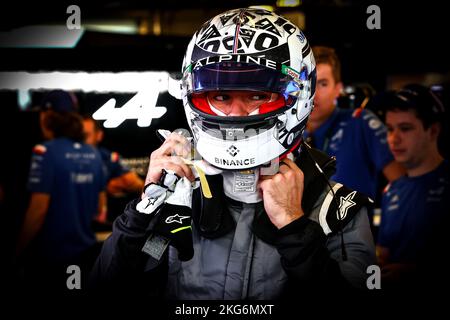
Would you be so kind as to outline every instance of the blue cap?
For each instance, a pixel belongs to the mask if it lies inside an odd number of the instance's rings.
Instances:
[[[76,96],[72,93],[66,91],[60,90],[53,90],[46,94],[43,99],[41,103],[41,108],[44,110],[52,110],[56,112],[78,112],[78,102]]]

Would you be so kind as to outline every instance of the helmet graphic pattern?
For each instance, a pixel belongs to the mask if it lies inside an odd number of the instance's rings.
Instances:
[[[260,166],[290,151],[299,144],[308,116],[312,110],[315,87],[315,63],[309,43],[301,30],[287,19],[274,13],[260,9],[234,9],[216,16],[205,23],[194,35],[188,46],[183,62],[182,97],[188,122],[193,132],[198,152],[209,163],[223,169],[243,169]],[[278,93],[284,97],[285,103],[265,114],[243,117],[226,117],[208,114],[193,101],[193,96],[209,90],[258,90]],[[227,78],[222,72],[225,67],[239,73],[239,77]],[[242,151],[237,154],[226,152],[232,146]],[[245,73],[246,69],[255,71]]]

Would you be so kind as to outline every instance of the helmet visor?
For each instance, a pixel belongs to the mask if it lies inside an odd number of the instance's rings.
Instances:
[[[201,68],[194,69],[192,75],[194,92],[214,90],[230,90],[234,89],[245,90],[256,90],[276,92],[281,92],[290,78],[275,70],[266,68],[262,66],[254,64],[226,63],[217,63],[219,64],[208,65]]]
[[[214,90],[252,90],[278,93],[283,95],[287,99],[288,95],[298,96],[303,88],[301,84],[302,77],[306,77],[302,72],[298,73],[284,66],[274,68],[255,63],[245,63],[233,61],[221,61],[223,62],[212,63],[204,65],[198,62],[192,64],[185,75],[184,81],[187,81],[186,86],[191,93],[199,93]],[[296,75],[296,81],[291,75]],[[280,70],[286,70],[291,72],[283,72]]]

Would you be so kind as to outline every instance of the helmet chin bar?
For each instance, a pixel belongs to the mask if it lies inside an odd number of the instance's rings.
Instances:
[[[224,163],[211,163],[206,157],[201,159],[214,167],[224,171],[235,171],[250,170],[260,169],[260,175],[273,175],[277,173],[279,168],[279,164],[283,159],[288,158],[290,154],[296,150],[300,146],[301,139],[299,139],[298,142],[293,145],[289,150],[284,148],[285,152],[276,157],[272,159],[257,165],[248,167],[230,168],[229,166],[225,166]]]
[[[223,134],[218,132],[199,132],[198,139],[196,142],[196,149],[203,159],[212,165],[221,169],[230,170],[235,170],[248,169],[258,167],[270,161],[287,150],[273,137],[278,135],[278,130],[276,126],[273,127],[261,133],[257,134],[252,133],[239,139],[223,139],[216,136]],[[238,134],[245,134],[244,131]]]
[[[237,170],[250,169],[264,166],[269,163],[290,151],[297,146],[300,139],[303,126],[303,124],[294,128],[289,133],[284,133],[284,127],[274,125],[270,129],[257,131],[252,131],[248,133],[241,131],[237,134],[235,129],[229,129],[234,131],[229,139],[223,139],[223,132],[215,132],[201,131],[196,133],[196,148],[198,153],[205,161],[218,168],[225,170]],[[234,139],[238,137],[239,135],[240,139]]]

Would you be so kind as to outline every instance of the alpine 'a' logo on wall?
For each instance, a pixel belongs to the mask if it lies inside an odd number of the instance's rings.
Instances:
[[[179,80],[171,78],[167,72],[121,72],[117,73],[101,72],[90,73],[84,72],[39,72],[35,73],[19,71],[20,72],[0,72],[0,90],[18,90],[20,96],[24,100],[31,100],[31,90],[49,90],[60,89],[68,91],[96,92],[101,93],[134,93],[133,97],[121,106],[116,106],[116,100],[112,98],[98,108],[92,117],[97,120],[107,120],[102,124],[108,128],[114,128],[120,125],[127,119],[137,119],[138,127],[147,127],[151,125],[153,119],[162,117],[167,111],[166,107],[157,105],[159,94],[168,91],[173,96],[180,99],[181,95]],[[21,100],[19,97],[19,106]]]

